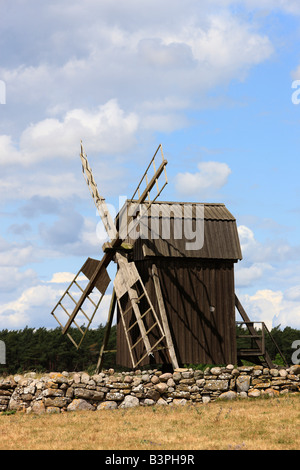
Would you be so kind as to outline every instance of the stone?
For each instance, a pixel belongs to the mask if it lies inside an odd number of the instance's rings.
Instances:
[[[173,376],[173,380],[176,382],[180,382],[179,381],[182,377],[181,378],[181,373],[179,372],[174,372],[172,378]]]
[[[179,399],[175,398],[170,404],[169,406],[173,405],[178,406],[182,406],[186,405],[187,401],[187,400],[183,398],[181,399]]]
[[[126,375],[124,378],[124,383],[131,384],[133,382],[133,378],[132,376]]]
[[[295,365],[291,366],[289,370],[290,374],[295,375],[299,375],[300,373],[300,363],[299,365]]]
[[[113,401],[104,401],[97,406],[97,410],[111,410],[119,408],[117,402]]]
[[[260,396],[261,394],[260,390],[254,389],[252,389],[248,391],[248,397],[252,397],[255,398]]]
[[[68,384],[68,378],[64,376],[61,374],[62,375],[57,375],[56,378],[51,379],[56,383],[60,385],[64,384]]]
[[[208,380],[205,385],[204,388],[205,390],[216,391],[226,391],[228,388],[228,381],[224,380]]]
[[[76,373],[73,375],[73,380],[75,384],[79,384],[81,379],[80,376],[80,374]]]
[[[116,401],[122,401],[124,398],[124,394],[119,392],[108,392],[106,395],[106,400],[109,401],[109,400]]]
[[[236,378],[236,386],[237,392],[246,392],[249,390],[250,386],[250,376],[240,376]]]
[[[205,404],[209,403],[211,400],[210,396],[206,395],[202,396],[202,402]]]
[[[69,404],[70,401],[71,400],[65,397],[51,397],[49,398],[45,398],[45,402],[44,403],[46,407],[52,406],[61,408],[64,407]]]
[[[184,391],[175,391],[171,393],[172,398],[176,398],[177,399],[179,398],[190,399],[190,392]]]
[[[160,382],[160,380],[158,376],[154,375],[151,379],[151,383],[154,384],[156,384]]]
[[[162,398],[159,398],[156,403],[156,405],[163,406],[168,405],[168,402]]]
[[[88,384],[90,380],[90,376],[86,373],[82,373],[81,376],[81,383],[86,384]]]
[[[63,396],[65,391],[58,389],[47,388],[41,392],[41,395],[44,397],[56,397]]]
[[[148,389],[146,393],[145,398],[149,398],[155,400],[153,401],[157,401],[160,397],[160,392],[156,391],[158,390],[152,389]]]
[[[32,379],[36,378],[36,373],[34,372],[28,372],[24,374],[24,378],[32,378]]]
[[[75,388],[74,391],[74,397],[77,398],[81,398],[86,400],[87,399],[92,399],[93,395],[93,391],[85,389],[86,388]]]
[[[283,378],[287,377],[288,374],[286,370],[284,369],[280,369],[279,372],[279,376]]]
[[[31,406],[31,411],[36,414],[40,415],[45,413],[46,411],[45,405],[44,404],[42,400],[36,400],[38,401],[34,401]]]
[[[124,399],[122,403],[120,404],[119,408],[130,408],[134,407],[139,406],[139,400],[138,398],[131,395],[127,395]]]
[[[159,381],[166,382],[173,377],[173,374],[171,373],[166,373],[162,374],[159,378],[161,380]]]
[[[184,379],[188,379],[193,378],[193,372],[189,371],[185,372],[186,371],[182,372],[182,378]]]
[[[152,406],[156,405],[156,402],[154,400],[147,398],[145,399],[141,402],[139,403],[142,404],[144,406]]]
[[[144,388],[142,384],[140,384],[132,388],[132,392],[137,393],[142,393],[144,390]]]
[[[160,383],[156,384],[154,388],[161,394],[165,393],[167,391],[168,387],[168,385],[167,384],[163,382],[164,383]]]
[[[196,385],[200,388],[204,387],[205,383],[206,385],[206,380],[204,379],[199,379],[197,380],[196,381]]]
[[[219,399],[228,400],[232,400],[237,398],[237,393],[233,391],[229,390],[229,391],[221,393],[218,398]]]
[[[145,383],[150,382],[150,375],[148,374],[143,374],[140,380],[140,381]]]
[[[88,410],[95,410],[95,408],[89,403],[86,400],[82,399],[74,399],[67,407],[67,411],[71,411]]]
[[[51,414],[60,413],[60,409],[59,407],[55,407],[51,406],[46,408],[46,412],[47,414]]]
[[[97,401],[101,401],[104,397],[104,392],[97,391],[93,391],[92,396],[92,400]]]
[[[172,377],[168,379],[167,382],[167,386],[170,387],[175,387],[175,382]]]
[[[212,375],[216,375],[216,376],[220,375],[222,371],[220,367],[214,367],[212,368],[211,368],[210,372]]]
[[[262,393],[263,395],[267,395],[271,397],[278,396],[279,396],[279,391],[272,388],[269,388],[265,389]]]

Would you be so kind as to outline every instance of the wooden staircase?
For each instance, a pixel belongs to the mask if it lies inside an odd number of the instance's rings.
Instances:
[[[243,339],[245,342],[250,341],[250,346],[237,349],[237,355],[239,363],[243,359],[253,363],[258,363],[269,368],[274,368],[274,365],[266,348],[265,340],[267,335],[271,339],[284,362],[286,366],[288,366],[287,362],[278,345],[268,329],[264,322],[254,322],[250,320],[239,300],[235,294],[235,305],[243,319],[241,322],[236,322],[236,324],[246,326],[245,334],[241,335],[237,335],[237,339]],[[258,331],[254,326],[254,324],[260,324],[261,327]]]

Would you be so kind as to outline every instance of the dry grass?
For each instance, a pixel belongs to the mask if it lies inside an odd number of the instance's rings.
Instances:
[[[240,400],[232,402],[219,401],[205,405],[189,406],[136,408],[119,410],[108,410],[39,415],[17,413],[13,415],[0,415],[0,450],[7,450],[117,450],[215,450],[234,449],[257,450],[292,450],[300,448],[300,396],[285,396],[278,398]]]

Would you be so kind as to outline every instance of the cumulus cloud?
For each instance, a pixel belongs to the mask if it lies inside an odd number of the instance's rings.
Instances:
[[[117,96],[120,101],[133,109],[146,99],[156,100],[174,93],[183,99],[196,100],[204,92],[233,79],[243,79],[250,68],[268,59],[274,53],[270,38],[260,33],[255,23],[246,22],[241,15],[235,15],[224,5],[216,14],[210,2],[191,2],[188,6],[178,2],[146,2],[143,13],[134,1],[126,2],[126,10],[113,2],[107,4],[91,1],[88,8],[75,2],[71,11],[67,6],[55,5],[40,7],[39,15],[48,15],[51,20],[46,22],[47,34],[34,24],[36,35],[34,46],[30,35],[20,38],[20,31],[15,32],[23,53],[33,47],[34,59],[30,65],[18,64],[14,67],[3,66],[0,70],[1,77],[7,83],[10,100],[19,103],[42,104],[44,108],[58,109],[57,104],[63,109],[71,109],[71,103],[75,103],[81,109],[88,94],[95,103],[104,103]],[[54,12],[58,13],[60,19],[58,24]],[[40,54],[44,59],[42,63],[39,59]],[[138,18],[138,24],[131,19]],[[40,42],[36,40],[36,36],[41,38]]]
[[[33,269],[26,269],[22,272],[17,266],[1,266],[0,273],[0,291],[4,293],[12,292],[16,292],[20,286],[20,285],[24,288],[31,285],[36,283],[38,279],[37,274]]]
[[[270,289],[263,289],[258,291],[252,295],[246,294],[238,296],[252,322],[253,321],[264,322],[270,330],[271,329],[280,324],[282,328],[292,325],[295,328],[300,328],[300,298],[291,300],[287,292],[278,290],[277,292]]]
[[[231,172],[231,170],[227,164],[213,161],[209,161],[207,162],[201,162],[197,165],[200,172],[192,173],[188,172],[184,173],[178,173],[176,176],[175,183],[176,189],[180,194],[188,196],[191,195],[196,195],[201,198],[206,197],[213,194],[225,185]]]
[[[244,259],[248,260],[255,263],[278,262],[284,261],[288,259],[299,259],[300,253],[300,246],[293,246],[283,239],[272,239],[261,242],[256,239],[253,230],[243,224],[238,227],[239,238]]]
[[[126,113],[121,109],[116,100],[111,100],[95,110],[74,109],[67,112],[62,120],[51,118],[45,119],[29,126],[21,134],[19,146],[13,144],[11,137],[6,135],[0,136],[0,164],[5,166],[16,164],[25,166],[55,158],[72,159],[78,152],[80,139],[88,141],[90,151],[112,154],[127,150],[135,143],[135,136],[138,126],[138,117],[133,113]]]
[[[53,309],[63,294],[69,282],[69,275],[58,273],[53,276],[55,282],[50,284],[42,283],[26,289],[14,300],[0,305],[0,329],[15,329],[22,328],[27,325],[29,327],[39,327],[42,325],[49,328],[55,328],[60,326],[51,314]],[[93,328],[98,327],[100,323],[106,325],[111,294],[105,294],[95,315],[91,327]],[[81,325],[87,321],[83,314],[78,314],[77,318],[77,322]],[[64,322],[68,321],[65,313]]]
[[[274,269],[271,264],[267,263],[254,263],[249,266],[244,267],[242,262],[242,264],[238,264],[235,270],[235,279],[237,287],[247,287],[252,285],[264,276]]]
[[[9,328],[16,329],[22,326],[38,326],[40,323],[45,324],[46,318],[43,318],[47,310],[50,312],[55,304],[58,292],[50,286],[42,285],[38,285],[24,290],[20,296],[17,299],[0,305],[0,329]]]

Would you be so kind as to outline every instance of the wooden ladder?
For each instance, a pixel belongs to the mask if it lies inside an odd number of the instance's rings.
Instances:
[[[148,356],[154,357],[153,353],[159,349],[169,349],[168,342],[170,345],[170,338],[166,339],[166,334],[135,265],[132,261],[129,263],[125,256],[121,255],[120,253],[116,253],[119,269],[114,282],[114,287],[118,304],[120,315],[133,368],[135,368]],[[140,355],[138,361],[135,357],[134,352],[142,341],[144,345],[145,353]],[[139,328],[139,336],[133,340],[132,335],[134,327]],[[123,307],[122,300],[126,293],[128,296],[127,308]],[[134,314],[135,320],[131,323],[129,323],[130,312]],[[150,333],[155,331],[155,338],[151,337]],[[178,367],[177,363],[174,367]],[[168,344],[163,345],[163,342]]]
[[[97,279],[94,284],[98,291],[86,288],[89,284],[89,279],[100,262],[89,257],[71,282],[62,296],[53,309],[51,313],[64,331],[68,324],[68,328],[65,333],[78,350],[98,309],[102,300],[108,284],[110,280],[106,271],[102,270],[102,276]],[[81,335],[79,342],[68,332],[69,328],[73,323],[76,327]],[[75,321],[74,311],[76,308],[76,314],[81,314],[81,319],[84,323],[81,326],[77,317]],[[78,298],[84,298],[78,309]],[[68,319],[65,325],[65,319]],[[88,324],[85,326],[85,321]]]

